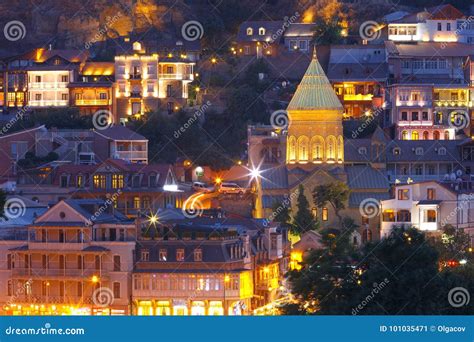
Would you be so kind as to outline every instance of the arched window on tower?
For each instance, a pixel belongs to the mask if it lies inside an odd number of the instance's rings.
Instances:
[[[311,149],[312,161],[315,162],[319,162],[323,161],[324,157],[324,139],[320,136],[314,136],[311,140]]]
[[[341,136],[339,136],[337,140],[337,150],[338,148],[337,154],[337,158],[338,162],[342,162],[344,159],[344,144],[343,137]]]
[[[297,145],[296,141],[296,137],[292,136],[291,135],[288,139],[288,160],[291,162],[295,162],[296,160],[296,145]]]
[[[326,157],[327,161],[335,161],[336,157],[336,138],[333,136],[328,136],[327,139],[327,146]]]
[[[298,161],[303,162],[307,162],[309,159],[309,138],[305,136],[302,136],[298,138]]]

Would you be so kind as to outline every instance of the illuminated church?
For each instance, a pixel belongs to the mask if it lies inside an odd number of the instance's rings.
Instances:
[[[343,106],[334,91],[317,58],[315,50],[310,64],[305,74],[287,108],[289,123],[288,128],[286,161],[287,165],[324,164],[341,164],[344,160],[344,146],[342,120],[343,114]]]

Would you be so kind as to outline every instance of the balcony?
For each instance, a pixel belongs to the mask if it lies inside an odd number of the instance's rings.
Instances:
[[[130,74],[129,77],[130,80],[141,80],[142,76],[142,75],[138,73],[136,74]]]
[[[67,100],[30,100],[29,102],[28,100],[28,105],[32,107],[56,107],[67,106],[69,105],[69,101]]]
[[[142,97],[142,93],[140,92],[130,92],[130,97],[133,98],[140,98]]]
[[[116,151],[113,153],[113,157],[117,159],[130,160],[130,161],[139,160],[147,160],[147,151]]]
[[[459,100],[436,100],[434,101],[435,107],[451,107],[458,108],[467,107],[471,107],[471,109],[474,105],[474,103],[471,101]]]
[[[159,76],[160,79],[177,80],[192,80],[192,74],[173,73],[160,73]]]
[[[82,270],[78,269],[55,269],[33,268],[12,268],[12,277],[29,277],[33,278],[56,277],[73,277],[71,278],[89,277],[100,274],[100,278],[104,277],[103,271],[101,275],[100,270],[94,269],[86,269]]]
[[[343,100],[346,101],[372,101],[372,99],[374,95],[372,94],[347,94],[343,95]]]
[[[89,304],[93,304],[92,297],[87,295],[83,296],[54,296],[44,295],[46,296],[38,295],[23,295],[19,296],[13,296],[12,302],[16,304],[24,304],[22,303],[31,304],[67,304],[76,303]]]
[[[68,83],[69,82],[30,82],[28,86],[30,90],[31,89],[42,89],[46,90],[57,89],[67,89]]]
[[[107,106],[111,104],[111,101],[108,99],[76,99],[74,103],[77,106]]]

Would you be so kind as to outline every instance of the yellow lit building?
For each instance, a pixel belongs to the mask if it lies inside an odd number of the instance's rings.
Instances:
[[[320,64],[314,51],[312,60],[287,109],[289,118],[287,142],[287,164],[301,166],[307,164],[341,164],[344,160],[344,147],[342,121],[343,108]]]

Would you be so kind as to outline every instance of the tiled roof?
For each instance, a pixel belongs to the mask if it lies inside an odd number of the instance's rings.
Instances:
[[[94,132],[99,135],[103,136],[109,139],[119,141],[124,140],[128,141],[130,140],[139,141],[143,141],[148,140],[143,136],[122,125],[112,125],[106,129],[100,130],[95,130]]]
[[[342,105],[334,91],[316,56],[316,53],[313,53],[313,57],[309,66],[289,104],[287,109],[290,111],[293,110],[329,110],[333,109],[342,111],[343,109]]]
[[[458,148],[459,141],[453,140],[442,140],[432,141],[426,140],[410,141],[394,140],[389,142],[386,148],[386,153],[385,153],[387,162],[405,162],[430,161],[434,162],[439,161],[460,161],[460,152]],[[416,148],[423,148],[423,154],[416,154]],[[400,153],[398,154],[393,153],[395,148],[400,148]],[[446,148],[446,153],[444,154],[439,152],[441,148]]]
[[[354,208],[355,208],[359,207],[361,202],[366,199],[374,199],[380,202],[380,201],[390,199],[390,194],[389,196],[388,190],[385,194],[385,192],[351,192],[349,195],[349,207]]]
[[[274,203],[281,203],[285,200],[285,196],[281,195],[276,196],[264,195],[263,197],[262,195],[262,200],[263,208],[273,208]]]
[[[444,43],[446,42],[419,42],[415,44],[403,43],[398,43],[396,44],[392,41],[386,41],[385,44],[388,54],[403,57],[424,57],[428,56],[447,57],[466,57],[474,53],[474,45],[454,42]]]
[[[267,169],[264,167],[262,167],[263,171],[261,173],[261,187],[266,190],[271,189],[288,189],[288,178],[287,169],[285,165],[280,166],[274,167]]]
[[[349,166],[345,168],[347,175],[348,185],[350,189],[389,189],[389,183],[383,171],[377,170],[369,166]]]

